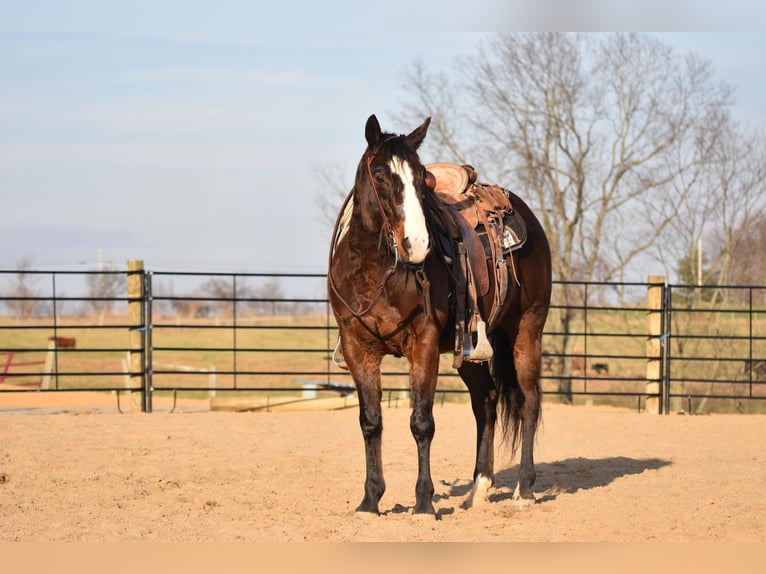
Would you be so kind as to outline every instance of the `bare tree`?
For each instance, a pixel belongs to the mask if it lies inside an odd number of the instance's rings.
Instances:
[[[742,234],[737,242],[732,247],[730,254],[731,265],[726,283],[736,285],[766,285],[766,254],[763,248],[766,243],[766,213],[760,212],[754,217],[749,225],[742,229]]]
[[[35,285],[37,278],[28,272],[31,265],[31,261],[28,257],[24,257],[15,264],[17,272],[6,291],[5,294],[9,299],[5,301],[5,305],[15,317],[17,321],[21,319],[36,316],[42,311],[42,305],[41,301],[34,299],[40,296],[39,292]]]
[[[98,273],[88,274],[86,279],[88,295],[87,307],[98,316],[99,324],[103,324],[106,315],[114,309],[116,299],[121,293],[125,293],[127,289],[125,276],[109,269],[104,269]]]
[[[315,197],[315,201],[318,208],[318,220],[326,224],[331,228],[334,224],[341,206],[351,188],[352,176],[346,176],[346,170],[341,163],[332,163],[314,166],[314,176],[318,190]]]
[[[766,143],[760,133],[756,132],[747,134],[741,130],[732,130],[727,131],[727,136],[714,151],[709,174],[710,180],[707,186],[713,196],[718,198],[717,208],[712,211],[712,225],[720,246],[712,265],[718,272],[716,284],[720,285],[737,282],[735,273],[742,273],[746,262],[736,260],[735,255],[749,234],[757,221],[762,221],[766,211]],[[761,276],[755,281],[762,284],[764,277]]]
[[[251,304],[256,315],[267,315],[276,316],[285,310],[286,305],[280,301],[285,297],[280,281],[275,278],[271,278],[252,290],[252,298],[259,299]]]
[[[763,230],[758,231],[766,219],[766,139],[760,131],[749,131],[736,124],[726,123],[695,181],[695,193],[686,195],[678,205],[678,217],[674,219],[658,245],[658,250],[671,255],[664,258],[681,262],[684,266],[683,280],[699,285],[717,285],[752,283],[763,283],[764,275],[753,275],[757,271]],[[720,299],[723,294],[715,297],[709,292],[706,300]],[[699,291],[696,298],[699,302],[701,295]]]
[[[648,250],[674,216],[679,194],[689,194],[690,186],[682,181],[704,161],[716,137],[729,100],[729,88],[713,83],[711,64],[692,54],[683,59],[655,38],[636,34],[583,35],[550,33],[500,35],[482,45],[476,56],[463,59],[457,86],[448,78],[431,76],[417,63],[407,76],[415,102],[407,108],[407,116],[434,115],[437,129],[428,133],[437,151],[455,160],[471,162],[485,178],[514,186],[536,209],[552,242],[554,275],[561,280],[617,279],[638,255]],[[434,107],[434,91],[466,94],[459,100],[440,98]]]
[[[552,246],[554,277],[561,281],[623,280],[631,265],[654,244],[673,219],[679,202],[694,190],[693,183],[720,133],[729,103],[729,87],[713,82],[711,63],[693,54],[682,57],[653,37],[636,34],[587,35],[551,33],[497,35],[480,46],[476,54],[461,60],[455,76],[435,76],[418,63],[406,75],[412,101],[404,113],[407,124],[433,115],[430,143],[440,160],[472,163],[483,178],[512,187],[533,206],[545,228]],[[565,333],[558,353],[562,358],[571,352],[572,339],[567,337],[576,313],[566,308],[554,320],[559,322],[556,330]],[[582,294],[574,283],[554,293],[555,301],[565,307],[580,300]],[[566,364],[561,361],[558,371],[565,375],[560,386],[566,401],[571,401]]]
[[[220,315],[226,317],[231,317],[233,313],[235,301],[234,284],[232,279],[216,278],[212,278],[201,285],[200,290],[202,294],[211,297],[207,306],[200,306],[195,311],[196,314],[202,314],[207,310],[215,310]]]

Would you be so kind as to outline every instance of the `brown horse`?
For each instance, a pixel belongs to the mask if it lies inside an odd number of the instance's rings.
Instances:
[[[385,489],[381,453],[382,416],[380,363],[385,355],[406,356],[410,366],[411,408],[410,426],[418,451],[415,513],[434,513],[432,498],[434,490],[430,469],[430,446],[435,431],[433,408],[440,354],[453,350],[455,327],[455,282],[445,258],[434,248],[425,196],[433,194],[434,179],[418,158],[417,150],[426,136],[430,118],[406,136],[383,133],[374,114],[367,121],[365,135],[368,146],[360,160],[352,190],[337,220],[328,267],[328,294],[340,332],[340,347],[358,392],[360,424],[365,444],[366,466],[364,497],[356,511],[377,513]],[[521,442],[521,460],[514,500],[533,503],[534,466],[533,445],[540,414],[541,340],[551,294],[550,248],[539,221],[523,201],[511,193],[511,203],[527,224],[528,236],[523,248],[504,258],[518,280],[509,286],[500,317],[488,334],[494,356],[485,362],[464,361],[457,371],[468,388],[478,431],[473,490],[467,503],[485,494],[494,477],[494,434],[498,411],[514,452]],[[478,305],[486,318],[493,300],[494,283]]]

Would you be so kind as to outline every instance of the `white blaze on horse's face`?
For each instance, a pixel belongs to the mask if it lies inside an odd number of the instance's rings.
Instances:
[[[399,176],[403,184],[403,196],[404,228],[403,247],[407,254],[407,262],[414,264],[423,263],[429,251],[429,237],[424,214],[414,183],[413,171],[409,163],[394,155],[389,165],[392,172]]]

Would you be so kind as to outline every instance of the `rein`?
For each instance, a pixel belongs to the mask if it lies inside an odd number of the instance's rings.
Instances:
[[[383,144],[398,136],[390,136],[373,149],[367,160],[367,172],[372,188],[383,222],[383,227],[389,239],[388,246],[393,255],[394,260],[378,286],[375,295],[371,301],[364,309],[356,310],[347,302],[338,289],[332,276],[332,258],[335,252],[335,244],[341,219],[340,214],[336,221],[333,232],[333,246],[330,252],[328,264],[328,278],[331,289],[346,309],[355,317],[359,319],[368,314],[379,301],[385,290],[385,286],[395,273],[399,263],[399,254],[395,234],[383,207],[372,172],[371,165],[372,159]],[[427,316],[430,316],[430,299],[428,291],[429,284],[421,265],[415,272],[416,281],[420,284],[424,295],[424,308],[427,312]],[[340,211],[341,215],[345,210],[346,206],[353,196],[353,192],[348,195]]]

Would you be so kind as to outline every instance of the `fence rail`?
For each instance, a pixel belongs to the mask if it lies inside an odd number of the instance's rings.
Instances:
[[[324,274],[146,272],[140,262],[129,262],[127,271],[0,271],[0,402],[3,392],[99,391],[140,393],[142,410],[151,412],[155,393],[200,393],[219,397],[227,393],[303,395],[353,392],[353,382],[348,373],[335,368],[332,358],[338,332],[325,294]],[[651,412],[727,410],[737,412],[758,411],[766,398],[766,286],[706,287],[667,284],[656,276],[645,283],[557,282],[544,338],[543,392],[567,402],[589,401],[628,406]],[[387,396],[407,396],[409,386],[405,360],[386,357],[381,371]],[[444,396],[466,393],[451,364],[451,357],[443,358],[437,390]]]

